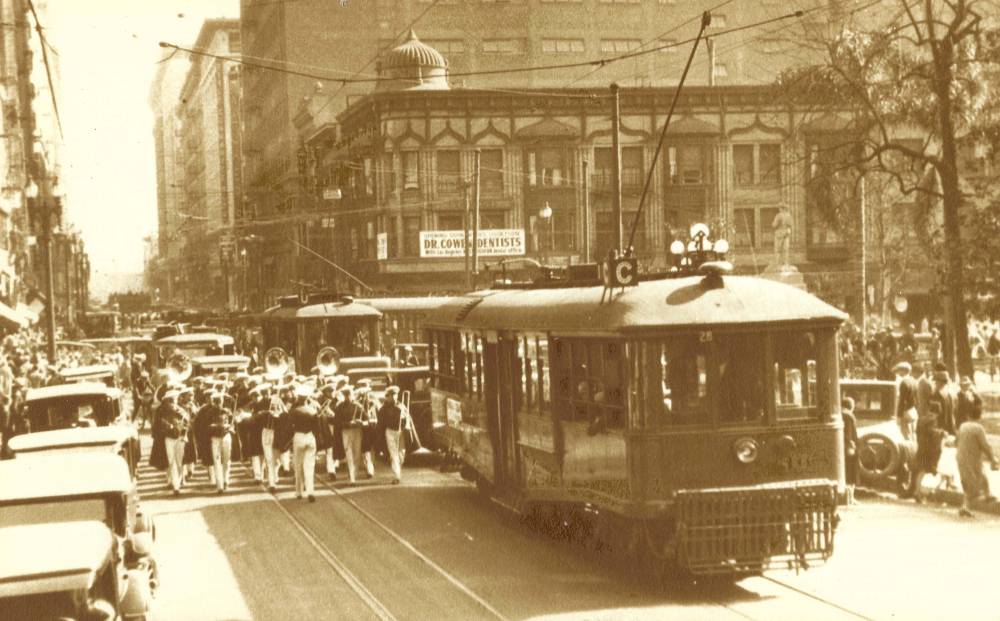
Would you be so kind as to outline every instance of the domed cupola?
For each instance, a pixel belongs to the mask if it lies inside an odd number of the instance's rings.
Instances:
[[[415,33],[411,29],[407,41],[387,52],[379,62],[376,69],[378,78],[375,92],[410,90],[449,90],[447,62],[443,55],[433,48],[419,41]]]

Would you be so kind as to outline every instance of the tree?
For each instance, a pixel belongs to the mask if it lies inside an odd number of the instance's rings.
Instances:
[[[847,14],[832,12],[833,34],[821,41],[813,31],[805,44],[813,52],[825,47],[824,61],[787,72],[778,81],[787,87],[790,96],[801,102],[835,102],[853,115],[852,131],[846,132],[841,140],[855,144],[851,161],[843,163],[843,168],[856,170],[858,175],[888,175],[904,197],[916,192],[941,205],[943,232],[939,245],[945,285],[950,302],[946,322],[956,350],[958,371],[964,375],[973,373],[967,326],[967,298],[975,292],[968,285],[962,223],[970,210],[980,213],[974,196],[963,190],[960,147],[969,140],[982,141],[992,150],[1000,149],[1000,115],[998,67],[1000,60],[1000,36],[990,22],[1000,9],[995,0],[887,0],[868,4]],[[929,175],[935,183],[925,183]]]

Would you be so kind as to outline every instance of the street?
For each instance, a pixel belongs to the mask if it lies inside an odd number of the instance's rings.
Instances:
[[[354,488],[342,482],[318,486],[316,504],[298,500],[285,484],[275,498],[254,484],[246,468],[238,466],[230,493],[217,497],[202,471],[179,499],[167,495],[161,474],[145,467],[139,480],[146,510],[155,516],[161,584],[154,607],[154,618],[195,620],[312,618],[451,619],[859,619],[997,619],[996,611],[982,609],[972,596],[1000,549],[1000,520],[985,516],[962,522],[951,508],[913,505],[875,499],[842,509],[836,553],[828,564],[799,574],[778,571],[732,585],[716,584],[659,588],[641,583],[600,555],[534,531],[504,509],[486,501],[456,474],[442,474],[431,468],[407,468],[402,486],[390,486],[385,472]]]

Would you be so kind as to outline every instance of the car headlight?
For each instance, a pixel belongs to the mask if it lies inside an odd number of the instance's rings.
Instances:
[[[759,457],[759,446],[755,440],[751,438],[740,438],[734,443],[733,447],[736,458],[742,463],[747,464],[754,462]]]

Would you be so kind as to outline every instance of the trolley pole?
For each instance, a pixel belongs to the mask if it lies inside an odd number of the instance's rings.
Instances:
[[[582,242],[583,254],[583,263],[591,263],[591,256],[590,233],[591,228],[590,217],[590,197],[589,174],[589,163],[588,159],[584,158],[582,163],[583,171],[583,215],[582,219],[583,223],[583,238]]]
[[[620,105],[619,86],[614,82],[610,87],[612,95],[612,118],[613,162],[612,176],[613,192],[613,230],[615,246],[620,252],[624,252],[623,243],[622,204],[621,157],[620,130]]]
[[[473,199],[474,206],[473,221],[472,254],[472,272],[474,278],[478,278],[479,271],[478,250],[478,243],[480,223],[480,206],[481,201],[480,194],[481,154],[481,149],[476,149],[474,153],[474,166]]]

